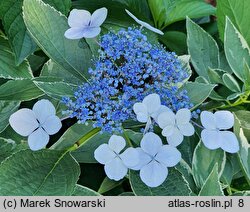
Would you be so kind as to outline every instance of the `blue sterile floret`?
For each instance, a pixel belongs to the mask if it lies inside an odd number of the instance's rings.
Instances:
[[[68,107],[72,117],[76,117],[79,121],[83,123],[89,120],[94,120],[94,127],[99,127],[108,132],[122,131],[122,123],[131,118],[135,118],[132,108],[134,103],[140,101],[146,96],[151,93],[156,93],[160,95],[162,103],[174,111],[184,108],[190,108],[192,106],[185,90],[180,92],[175,83],[182,82],[188,75],[176,54],[172,52],[167,52],[161,45],[153,45],[147,40],[147,36],[142,33],[142,31],[136,28],[129,28],[127,29],[121,29],[118,33],[110,32],[102,36],[100,42],[99,58],[95,63],[94,69],[88,69],[91,76],[90,83],[85,83],[76,90],[73,100],[67,97],[63,98],[63,101]]]

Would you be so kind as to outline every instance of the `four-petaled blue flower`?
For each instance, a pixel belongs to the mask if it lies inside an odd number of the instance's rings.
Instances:
[[[91,15],[89,11],[83,10],[73,9],[70,13],[69,17],[68,18],[68,23],[71,28],[66,31],[65,33],[65,37],[69,39],[79,39],[84,37],[85,38],[93,38],[100,34],[101,30],[100,26],[102,25],[105,20],[107,16],[107,9],[105,8],[101,8],[97,10]]]
[[[119,153],[126,147],[126,142],[123,137],[115,135],[112,135],[110,139],[109,140],[108,144],[103,144],[101,145],[95,150],[94,155],[95,159],[100,163],[105,165],[104,168],[105,172],[109,178],[117,181],[121,179],[127,174],[128,170],[128,168],[132,167],[138,164],[139,160],[139,155],[135,148],[130,147],[126,149],[123,153]]]
[[[131,167],[131,169],[136,170],[140,170],[140,178],[147,186],[152,187],[156,187],[160,185],[164,182],[168,175],[168,167],[172,167],[176,165],[180,162],[181,158],[181,154],[175,147],[168,145],[163,145],[160,137],[154,133],[150,132],[145,134],[140,144],[141,147],[137,148],[139,155],[139,163],[135,167]]]
[[[35,103],[32,110],[25,108],[19,110],[11,115],[9,119],[9,122],[12,128],[19,134],[23,136],[28,136],[28,142],[30,149],[35,151],[44,148],[48,144],[49,140],[49,135],[52,135],[58,132],[62,126],[61,121],[56,115],[56,111],[54,105],[49,101],[44,99]]]
[[[218,111],[213,114],[212,112],[204,111],[202,112],[201,113],[201,122],[205,129],[202,130],[201,134],[201,138],[204,144],[207,148],[212,150],[216,149],[221,148],[225,151],[231,153],[235,153],[239,151],[239,143],[234,133],[230,131],[225,131],[228,129],[232,128],[234,124],[234,117],[232,113],[228,111]]]
[[[183,141],[184,137],[185,136],[189,136],[193,135],[195,131],[193,126],[190,122],[191,117],[191,113],[189,109],[184,108],[177,111],[176,115],[171,111],[161,113],[158,117],[158,122],[159,126],[163,129],[162,131],[162,135],[166,137],[169,144],[174,146],[178,146]]]

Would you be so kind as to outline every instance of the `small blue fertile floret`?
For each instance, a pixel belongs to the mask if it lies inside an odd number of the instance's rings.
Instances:
[[[128,28],[127,30],[122,29],[117,33],[111,32],[102,36],[100,42],[99,58],[95,63],[95,69],[88,69],[91,76],[90,83],[85,83],[75,92],[75,96],[73,100],[67,97],[63,98],[63,102],[69,107],[68,111],[72,117],[76,117],[79,121],[83,123],[89,120],[94,120],[94,127],[99,127],[108,132],[122,131],[122,123],[127,120],[135,117],[132,108],[135,103],[140,101],[149,94],[156,93],[160,95],[162,103],[174,111],[184,108],[189,108],[193,106],[191,105],[186,91],[179,92],[176,84],[183,81],[188,75],[181,63],[176,54],[172,52],[168,52],[161,46],[157,45],[153,45],[147,40],[147,36],[143,34],[141,30],[134,28]]]

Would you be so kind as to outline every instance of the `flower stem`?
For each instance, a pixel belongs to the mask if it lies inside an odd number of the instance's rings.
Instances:
[[[133,145],[125,130],[123,127],[123,134],[125,138],[125,139],[129,145],[129,146],[133,147]]]
[[[204,127],[198,124],[192,120],[189,121],[198,127],[202,129],[204,129]]]

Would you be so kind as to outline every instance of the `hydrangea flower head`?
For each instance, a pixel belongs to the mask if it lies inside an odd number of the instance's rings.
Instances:
[[[94,127],[101,127],[102,131],[113,132],[122,131],[122,123],[130,118],[135,119],[136,117],[133,111],[133,105],[137,102],[142,101],[147,95],[157,93],[161,99],[161,103],[172,110],[176,111],[181,108],[189,108],[193,106],[191,105],[186,91],[179,92],[178,87],[175,85],[187,78],[188,74],[175,53],[168,52],[162,47],[158,45],[152,45],[147,39],[140,29],[133,28],[122,29],[116,33],[111,32],[102,36],[100,42],[101,48],[99,52],[99,57],[95,64],[95,68],[88,71],[92,76],[89,83],[83,84],[75,93],[74,99],[64,98],[63,101],[68,107],[68,111],[72,117],[77,117],[79,121],[83,123],[89,120],[95,121]]]
[[[232,113],[228,111],[218,111],[213,114],[212,112],[206,111],[202,111],[201,114],[201,122],[205,129],[202,130],[201,134],[201,138],[204,144],[207,148],[212,150],[216,149],[221,148],[225,151],[231,153],[235,153],[239,151],[239,143],[234,133],[230,131],[225,131],[228,129],[232,128],[234,124],[234,117]]]
[[[139,162],[136,166],[131,168],[135,170],[140,170],[140,178],[147,186],[152,187],[156,187],[160,185],[164,182],[168,175],[168,167],[172,167],[179,163],[181,159],[181,154],[175,147],[168,145],[163,145],[160,137],[154,133],[150,132],[146,133],[141,141],[140,148],[136,148],[139,154]]]
[[[136,17],[129,11],[125,9],[126,13],[132,18],[139,24],[143,27],[144,27],[152,31],[161,35],[164,35],[164,33],[160,30],[154,27],[153,27],[147,23],[140,20]]]
[[[11,115],[9,119],[9,122],[11,126],[16,132],[22,136],[28,136],[28,142],[30,149],[35,151],[44,148],[48,144],[49,140],[49,135],[53,135],[59,131],[62,125],[60,119],[56,116],[56,112],[55,108],[51,102],[47,100],[43,99],[35,103],[32,110],[25,108],[19,110]]]
[[[117,181],[121,179],[127,174],[129,166],[130,167],[132,167],[139,163],[139,156],[137,151],[133,148],[127,148],[124,152],[120,154],[121,151],[125,148],[126,144],[126,142],[123,137],[114,135],[113,134],[109,140],[108,144],[103,144],[101,145],[95,150],[94,155],[95,159],[100,163],[105,165],[104,168],[105,172],[109,178]]]
[[[178,146],[183,140],[184,136],[189,136],[193,135],[195,131],[193,126],[190,122],[191,116],[191,111],[185,108],[177,111],[176,115],[171,111],[161,113],[158,117],[158,122],[159,126],[163,129],[162,131],[162,135],[166,137],[169,144],[174,146]]]
[[[85,38],[93,38],[97,36],[101,32],[101,28],[100,27],[103,23],[105,20],[107,16],[107,9],[105,8],[101,8],[97,10],[91,15],[89,11],[85,10],[83,10],[73,9],[70,13],[69,17],[68,18],[68,23],[71,28],[66,31],[65,33],[65,37],[69,39],[79,39],[84,37]]]

